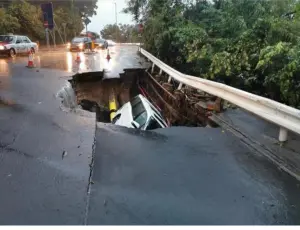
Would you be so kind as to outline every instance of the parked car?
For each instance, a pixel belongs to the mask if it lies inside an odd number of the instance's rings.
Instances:
[[[95,39],[95,47],[104,48],[102,49],[107,49],[108,48],[108,44],[106,40],[105,39],[97,38],[99,39]]]
[[[67,49],[69,49],[71,51],[82,51],[90,47],[91,47],[92,42],[91,38],[87,37],[76,37],[72,39],[71,43],[68,43],[67,45]]]
[[[18,54],[27,54],[30,50],[33,54],[34,53],[38,51],[38,47],[37,43],[31,41],[27,36],[17,35],[7,34],[9,35],[0,35],[0,54],[4,54],[9,56],[12,57],[16,56]]]
[[[117,111],[115,116],[113,119],[112,123],[116,125],[124,126],[130,128],[134,128],[144,130],[151,130],[159,128],[164,128],[168,127],[167,123],[163,118],[158,110],[142,95],[138,95],[131,100],[125,104]]]

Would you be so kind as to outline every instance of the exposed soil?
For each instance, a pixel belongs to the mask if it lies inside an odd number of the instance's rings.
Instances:
[[[150,74],[146,69],[125,69],[124,73],[120,74],[120,78],[107,79],[103,79],[103,72],[93,72],[78,74],[74,75],[71,82],[76,94],[77,102],[83,109],[97,113],[97,120],[103,122],[110,122],[108,105],[109,97],[113,92],[117,101],[117,108],[119,108],[133,97],[139,94],[141,94],[148,98],[151,103],[158,108],[170,126],[208,126],[212,127],[216,126],[208,118],[212,112],[220,110],[221,106],[221,102],[216,98],[197,91],[190,88],[184,87],[180,90],[177,89],[179,85],[174,82],[167,83],[167,77],[159,74]]]

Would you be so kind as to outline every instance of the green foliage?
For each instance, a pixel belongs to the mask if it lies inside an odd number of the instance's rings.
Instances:
[[[43,19],[40,4],[50,2],[47,0],[29,0],[25,1],[9,0],[0,0],[0,22],[0,30],[1,34],[9,33],[22,34],[28,35],[31,39],[45,42],[45,30],[43,24]],[[73,0],[52,0],[53,5],[55,26],[55,27],[51,34],[55,33],[57,38],[57,43],[63,42],[64,38],[63,34],[66,32],[66,38],[69,40],[76,35],[78,35],[83,29],[83,18],[86,18],[95,14],[97,0],[87,0],[83,1]]]
[[[145,48],[169,64],[183,72],[226,83],[288,104],[300,108],[300,72],[299,68],[300,54],[300,2],[296,0],[202,0],[130,0],[126,12],[133,14],[136,21],[144,23],[145,30],[143,36]]]
[[[136,43],[140,41],[140,39],[138,36],[138,32],[137,27],[133,25],[123,24],[115,25],[117,24],[108,24],[110,25],[106,25],[104,29],[101,32],[101,36],[105,39],[113,40],[116,41],[124,43]]]
[[[17,19],[19,23],[21,26],[19,29],[18,33],[22,34],[26,34],[32,38],[41,39],[43,36],[43,26],[42,22],[40,18],[41,12],[41,10],[35,6],[25,2],[22,3],[14,3],[8,7],[7,12],[8,14]]]
[[[3,9],[0,8],[0,34],[4,34],[6,33],[19,31],[20,27],[20,25],[17,18],[7,13],[5,9],[1,8]]]

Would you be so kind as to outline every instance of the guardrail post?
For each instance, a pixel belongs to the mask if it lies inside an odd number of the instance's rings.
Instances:
[[[181,90],[183,85],[181,82],[178,87],[178,90]]]
[[[159,74],[161,77],[162,73],[162,69],[161,68]]]
[[[280,142],[284,142],[287,141],[288,134],[288,130],[286,128],[280,127],[279,136],[279,140]]]
[[[155,65],[153,62],[151,73],[153,73]]]
[[[169,76],[168,81],[168,83],[170,83],[172,79],[171,76]]]

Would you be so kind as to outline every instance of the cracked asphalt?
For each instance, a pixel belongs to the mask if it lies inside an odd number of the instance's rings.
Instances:
[[[55,96],[74,72],[104,69],[101,56],[103,52],[84,56],[85,60],[78,65],[74,61],[76,55],[63,51],[38,54],[35,69],[26,69],[26,57],[19,57],[13,60],[0,59],[0,215],[0,225],[50,225],[157,224],[300,224],[300,182],[279,170],[262,156],[246,147],[235,137],[220,128],[198,128],[176,127],[146,132],[106,124],[96,123],[95,115],[81,110],[71,111],[62,107],[61,101]],[[140,61],[135,54],[135,47],[117,47],[114,54],[116,66],[107,72],[107,77],[113,77],[124,68],[141,66]]]

